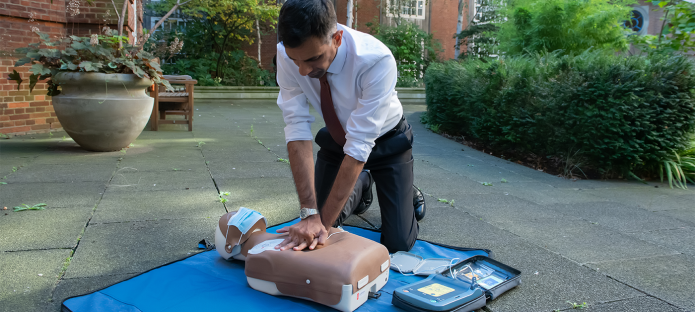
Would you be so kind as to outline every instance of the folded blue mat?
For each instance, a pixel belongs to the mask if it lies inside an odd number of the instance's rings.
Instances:
[[[273,296],[255,290],[248,286],[244,272],[244,261],[224,261],[214,249],[151,270],[129,279],[93,293],[66,299],[63,303],[63,311],[79,312],[98,311],[138,312],[179,311],[336,311],[330,308],[308,301],[289,297]],[[393,290],[403,285],[413,283],[424,278],[416,276],[406,276],[390,270],[389,282],[380,290],[381,296],[377,299],[370,299],[356,311],[402,311],[391,304]],[[488,251],[439,245],[424,241],[418,240],[410,252],[426,258],[454,258],[465,259],[475,255],[488,255]],[[380,232],[356,227],[344,226],[345,231],[379,242]],[[272,233],[279,228],[296,223],[298,219],[269,228],[267,232]]]

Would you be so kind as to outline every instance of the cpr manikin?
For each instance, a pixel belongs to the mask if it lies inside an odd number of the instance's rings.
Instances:
[[[287,234],[272,234],[266,232],[266,219],[257,212],[242,207],[235,218],[237,211],[229,212],[221,217],[216,230],[215,243],[217,251],[224,259],[246,261],[245,272],[249,285],[255,289],[273,295],[281,295],[295,297],[313,301],[343,311],[353,311],[366,301],[370,292],[377,293],[388,281],[390,262],[388,251],[383,245],[360,236],[335,228],[330,228],[329,237],[324,245],[317,246],[314,250],[295,251],[291,249],[280,251],[274,248],[287,237]]]

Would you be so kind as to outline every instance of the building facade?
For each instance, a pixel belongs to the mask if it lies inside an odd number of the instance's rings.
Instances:
[[[49,131],[60,128],[49,97],[45,95],[47,85],[39,82],[33,92],[29,91],[28,83],[24,83],[18,91],[15,82],[6,79],[14,69],[13,65],[18,58],[13,52],[15,49],[40,40],[33,30],[37,29],[53,38],[59,38],[71,35],[84,36],[100,32],[106,26],[116,30],[117,18],[111,0],[94,0],[92,6],[76,0],[3,0],[0,4],[0,74],[3,78],[0,82],[0,134],[19,134]],[[430,34],[441,43],[443,49],[438,58],[444,60],[455,58],[455,50],[459,0],[353,0],[353,17],[352,28],[369,33],[368,22],[394,27],[397,19],[414,23]],[[663,12],[649,1],[642,0],[634,7],[633,18],[627,24],[639,35],[657,35],[661,30]],[[242,48],[249,56],[259,60],[263,68],[274,71],[272,60],[276,52],[277,34],[275,30],[261,33],[260,48],[258,40]],[[142,1],[128,0],[127,12],[128,18],[124,31],[133,41],[144,27],[150,29],[157,21],[157,17],[143,15]],[[463,29],[475,16],[479,0],[464,0]],[[333,0],[339,23],[347,24],[348,0]],[[27,81],[29,65],[15,68]],[[186,22],[175,14],[170,20],[178,24]],[[124,0],[115,0],[116,7],[120,10]],[[282,4],[285,0],[269,0]]]

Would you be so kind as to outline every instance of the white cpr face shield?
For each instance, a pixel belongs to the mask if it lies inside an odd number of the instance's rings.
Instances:
[[[233,211],[228,213],[221,218],[216,229],[215,240],[215,245],[217,250],[223,258],[228,259],[236,256],[240,256],[241,249],[241,245],[249,238],[252,233],[259,231],[265,231],[267,226],[267,220],[259,213],[250,209],[242,207],[239,211]]]

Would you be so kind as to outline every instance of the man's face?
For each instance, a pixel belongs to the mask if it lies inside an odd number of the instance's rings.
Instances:
[[[299,67],[299,73],[303,76],[308,76],[311,78],[319,78],[324,75],[335,57],[338,48],[342,42],[342,29],[331,35],[331,39],[327,42],[323,39],[312,36],[304,42],[299,47],[293,48],[286,47],[285,50],[289,58],[293,60],[295,64]]]

